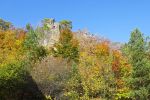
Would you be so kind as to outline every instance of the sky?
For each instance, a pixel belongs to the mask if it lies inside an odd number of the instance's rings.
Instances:
[[[150,0],[0,0],[0,18],[4,19],[4,20],[12,22],[14,26],[19,27],[25,27],[27,23],[31,23],[34,26],[40,24],[41,20],[45,18],[55,18],[56,21],[67,20],[71,20],[73,25],[73,31],[76,31],[80,29],[86,29],[93,34],[108,38],[112,41],[117,42],[121,42],[123,43],[128,41],[130,36],[130,34],[135,28],[139,28],[142,33],[146,36],[150,36]]]

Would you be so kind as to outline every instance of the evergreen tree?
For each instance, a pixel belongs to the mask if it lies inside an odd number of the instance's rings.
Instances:
[[[134,99],[139,100],[145,100],[150,99],[150,76],[149,78],[150,74],[150,64],[146,56],[145,57],[146,53],[146,46],[145,39],[143,37],[142,33],[137,29],[136,29],[131,33],[131,37],[129,43],[127,44],[128,46],[129,52],[129,56],[130,62],[132,66],[132,71],[131,78],[129,83],[132,90],[131,93],[131,95]]]

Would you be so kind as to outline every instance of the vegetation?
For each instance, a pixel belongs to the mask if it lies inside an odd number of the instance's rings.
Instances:
[[[62,30],[60,34],[59,42],[53,45],[55,46],[53,47],[52,51],[54,55],[54,56],[58,57],[56,56],[62,56],[60,57],[68,59],[68,61],[74,60],[73,61],[77,62],[79,58],[79,54],[77,53],[79,53],[78,48],[78,41],[75,39],[73,39],[73,34],[70,29],[66,28],[67,29]]]
[[[7,30],[11,28],[12,26],[13,25],[9,22],[5,21],[2,19],[0,19],[0,28],[4,30]]]
[[[148,38],[144,38],[143,34],[137,29],[133,30],[129,42],[124,44],[120,44],[119,48],[112,42],[107,39],[102,38],[94,36],[89,33],[84,31],[72,32],[72,22],[67,20],[60,21],[58,27],[60,31],[58,39],[52,46],[47,45],[43,45],[41,42],[47,39],[46,34],[55,35],[51,32],[53,32],[54,26],[51,27],[49,24],[51,20],[47,18],[42,21],[42,25],[34,28],[29,24],[26,25],[26,29],[19,29],[14,27],[12,28],[13,25],[9,22],[5,21],[1,19],[0,22],[0,89],[0,100],[149,100],[150,98],[150,51]],[[53,20],[54,24],[56,22]],[[51,39],[50,37],[47,38]]]
[[[132,66],[131,77],[129,78],[130,80],[129,84],[131,89],[130,93],[131,97],[133,97],[135,99],[145,100],[150,98],[150,80],[149,76],[150,70],[150,64],[149,60],[146,55],[147,51],[146,43],[142,33],[137,29],[135,29],[131,34],[130,40],[127,45],[127,46],[129,50],[128,55],[130,57],[128,57]]]

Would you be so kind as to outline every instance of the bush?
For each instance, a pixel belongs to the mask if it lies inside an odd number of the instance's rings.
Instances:
[[[12,63],[1,67],[0,70],[0,99],[3,100],[23,100],[21,99],[30,100],[40,100],[44,98],[44,97],[40,91],[39,92],[37,85],[36,87],[36,83],[32,80],[32,78],[28,72],[27,70],[27,66],[28,66],[26,62],[22,61],[19,62],[13,63]]]
[[[78,93],[75,91],[71,91],[63,94],[65,95],[60,99],[63,100],[79,100],[79,98],[80,98]]]
[[[70,73],[68,67],[69,69],[69,64],[68,66],[67,61],[61,58],[57,58],[50,56],[49,56],[45,58],[40,62],[38,63],[33,67],[33,70],[31,70],[31,74],[33,78],[44,95],[48,95],[51,96],[52,99],[56,98],[60,98],[62,95],[63,94],[66,82],[67,78],[68,80],[69,74]]]

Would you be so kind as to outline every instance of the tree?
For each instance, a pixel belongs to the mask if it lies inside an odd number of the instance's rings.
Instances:
[[[53,49],[52,49],[54,56],[62,56],[60,57],[68,59],[68,61],[73,61],[77,62],[79,57],[79,56],[78,52],[79,54],[78,47],[78,42],[77,40],[73,38],[73,34],[70,29],[65,29],[61,31],[60,35],[59,42],[55,44]]]
[[[136,99],[137,100],[145,100],[150,99],[150,79],[149,75],[150,71],[150,62],[148,60],[147,56],[145,56],[146,54],[146,44],[142,34],[138,29],[135,29],[131,34],[130,40],[127,45],[128,45],[129,56],[129,60],[132,66],[132,71],[131,78],[129,84],[132,90],[131,94],[132,98]]]
[[[9,28],[13,25],[9,22],[5,21],[2,19],[0,19],[0,28],[4,30],[10,29]]]
[[[99,65],[100,69],[99,73],[101,74],[100,76],[102,80],[103,84],[101,91],[100,89],[101,93],[101,97],[103,98],[110,99],[114,99],[114,95],[116,91],[115,90],[115,82],[114,75],[112,69],[112,56],[111,52],[112,52],[110,45],[110,42],[106,40],[102,41],[100,42],[102,43],[97,44],[95,48],[95,53],[98,59],[100,64]]]
[[[21,33],[19,32],[17,32],[13,30],[4,30],[0,29],[0,65],[4,65],[9,63],[21,60],[23,57],[23,48],[22,43],[23,45],[24,38],[18,37],[18,39],[16,33],[19,34]]]
[[[81,85],[83,90],[78,94],[83,94],[81,95],[80,95],[82,100],[83,99],[88,100],[93,98],[106,99],[114,99],[115,90],[114,85],[115,82],[113,73],[112,68],[112,61],[111,50],[109,42],[103,41],[99,43],[95,43],[94,42],[93,47],[89,45],[89,43],[86,45],[90,47],[84,47],[84,51],[80,51],[80,55],[78,71],[80,77]]]
[[[38,96],[39,99],[39,94],[36,94],[38,90],[36,87],[31,87],[37,85],[33,84],[34,82],[28,72],[28,68],[30,67],[29,63],[26,62],[25,55],[26,54],[23,48],[23,44],[25,39],[25,31],[21,30],[11,30],[13,29],[6,30],[0,29],[0,99],[3,100],[17,100],[34,97],[34,98]],[[27,96],[26,94],[30,94],[30,97],[29,95]],[[27,87],[30,86],[30,88]]]
[[[46,56],[47,53],[45,48],[43,46],[39,45],[38,34],[32,27],[30,24],[27,24],[26,28],[27,30],[26,37],[24,41],[24,46],[23,44],[24,48],[24,49],[26,52],[27,60],[28,58],[30,62],[33,61],[35,62],[36,60],[40,60],[45,56]]]
[[[67,20],[63,20],[59,22],[60,24],[60,29],[62,30],[67,28],[68,29],[72,29],[72,22]]]
[[[128,93],[130,90],[129,86],[126,84],[126,80],[124,80],[128,78],[129,75],[130,77],[131,71],[131,66],[128,62],[128,61],[127,57],[123,56],[121,52],[117,50],[113,50],[112,53],[113,58],[112,65],[112,70],[114,73],[115,82],[116,92],[116,98],[117,100],[121,100],[124,99],[122,100],[129,98]]]

